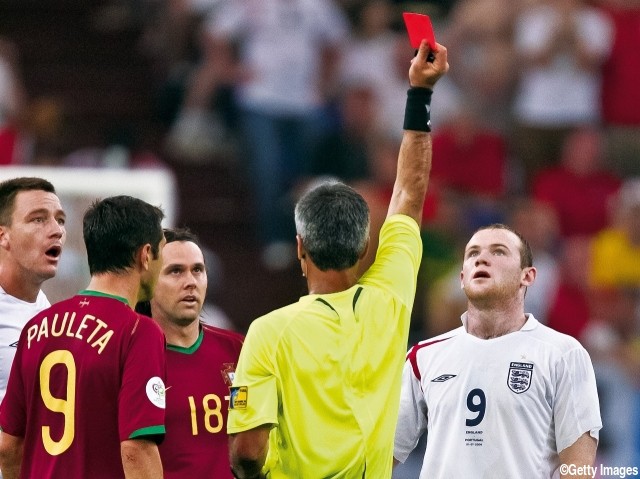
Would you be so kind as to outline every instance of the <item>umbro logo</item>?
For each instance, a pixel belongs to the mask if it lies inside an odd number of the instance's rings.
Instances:
[[[455,377],[456,377],[456,375],[450,374],[443,374],[432,380],[431,382],[444,382]]]

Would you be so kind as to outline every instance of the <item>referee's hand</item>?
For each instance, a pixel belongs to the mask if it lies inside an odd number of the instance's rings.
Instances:
[[[416,56],[412,59],[409,74],[410,85],[413,87],[433,88],[438,79],[448,72],[449,66],[447,59],[447,48],[437,42],[437,49],[431,51],[426,40],[422,41]],[[430,52],[434,57],[432,62],[427,61]]]

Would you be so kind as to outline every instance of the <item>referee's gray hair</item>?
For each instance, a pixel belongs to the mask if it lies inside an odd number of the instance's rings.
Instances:
[[[352,188],[339,181],[329,180],[313,187],[302,196],[295,206],[295,218],[296,230],[307,252],[316,266],[322,271],[347,269],[355,265],[365,249],[369,238],[370,229],[369,208],[363,197]]]

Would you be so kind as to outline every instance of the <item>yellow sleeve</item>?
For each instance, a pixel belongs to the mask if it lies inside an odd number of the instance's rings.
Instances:
[[[276,338],[266,326],[266,322],[259,318],[250,326],[241,351],[231,390],[227,428],[228,434],[236,433],[252,429],[265,424],[277,424],[278,399],[277,386],[277,375],[273,364],[271,351],[276,345]]]
[[[380,240],[374,263],[362,277],[359,283],[383,288],[396,297],[407,307],[412,307],[414,301],[417,281],[417,277],[422,255],[422,243],[418,224],[411,218],[405,215],[398,214],[387,218],[380,231]]]

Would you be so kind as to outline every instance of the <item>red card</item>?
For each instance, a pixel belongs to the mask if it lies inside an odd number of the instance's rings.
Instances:
[[[429,16],[417,13],[403,12],[403,17],[407,30],[412,48],[418,49],[422,40],[426,39],[431,50],[436,51],[436,43],[432,25]]]

